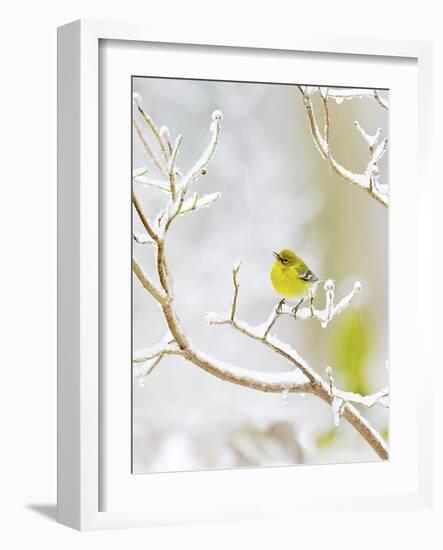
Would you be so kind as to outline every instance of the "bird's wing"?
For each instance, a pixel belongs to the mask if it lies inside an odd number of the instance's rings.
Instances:
[[[302,272],[299,276],[299,280],[300,279],[307,282],[314,282],[318,281],[318,277],[310,270],[308,268],[308,270],[303,273]]]

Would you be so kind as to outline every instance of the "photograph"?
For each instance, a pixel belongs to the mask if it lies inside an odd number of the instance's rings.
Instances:
[[[389,460],[389,89],[338,87],[332,83],[296,83],[296,73],[288,83],[243,82],[169,78],[141,75],[133,76],[128,106],[132,116],[132,176],[128,174],[132,213],[132,281],[132,363],[127,366],[132,385],[132,474],[383,461]]]

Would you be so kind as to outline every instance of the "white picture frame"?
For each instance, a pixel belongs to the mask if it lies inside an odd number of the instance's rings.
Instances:
[[[143,482],[128,478],[131,469],[118,478],[128,456],[112,447],[117,459],[104,469],[103,453],[111,453],[108,441],[104,441],[101,376],[99,346],[100,328],[100,247],[99,212],[101,208],[99,189],[99,166],[100,144],[99,111],[100,42],[107,41],[130,44],[191,44],[185,31],[168,36],[143,25],[100,21],[78,21],[60,28],[58,38],[59,129],[58,152],[58,282],[58,522],[81,530],[256,518],[291,516],[295,510],[304,512],[333,505],[337,511],[345,511],[357,505],[363,509],[374,510],[430,506],[432,485],[430,461],[430,403],[425,399],[424,384],[429,382],[431,361],[423,361],[421,381],[405,380],[417,400],[417,406],[412,408],[411,431],[416,426],[418,430],[410,453],[412,457],[402,472],[398,454],[382,472],[383,464],[373,464],[370,472],[362,465],[342,465],[315,467],[319,486],[327,480],[328,491],[318,490],[310,480],[302,497],[271,490],[278,478],[280,486],[294,482],[291,468],[270,468],[265,471],[224,473],[205,472],[150,476],[150,491],[171,494],[175,486],[185,493],[191,485],[195,490],[195,502],[177,499],[176,505],[141,506],[131,500],[132,490],[127,487]],[[430,45],[424,42],[373,40],[339,37],[317,37],[299,32],[288,41],[240,39],[230,42],[215,38],[193,37],[192,41],[209,61],[215,46],[229,49],[229,56],[247,55],[248,49],[280,55],[284,66],[286,56],[293,52],[354,57],[358,59],[388,59],[393,67],[407,58],[417,69],[414,77],[418,83],[418,93],[412,110],[418,114],[418,140],[411,139],[410,147],[412,174],[405,174],[405,181],[414,177],[416,166],[423,197],[432,191],[427,158],[430,121],[429,89],[431,60]],[[417,215],[408,230],[413,239],[420,238],[420,242],[430,242],[430,201],[418,198]],[[397,480],[382,493],[366,489],[355,495],[352,480],[363,473],[371,480],[373,475]],[[241,501],[236,505],[228,490],[220,500],[213,498],[214,490],[205,492],[203,487],[229,487],[229,483],[245,483],[250,491],[247,508]],[[396,208],[390,237],[401,243],[401,223],[410,213],[414,202],[406,200]],[[432,288],[417,291],[413,307],[419,308],[420,317],[427,316]],[[111,506],[104,506],[102,484],[116,481]],[[422,328],[418,340],[426,353],[431,353],[430,336]],[[421,265],[430,265],[432,250],[425,246],[420,248]],[[127,424],[121,422],[126,428],[113,430],[116,441],[127,440]],[[127,395],[113,404],[117,414],[127,409]],[[253,488],[260,477],[263,483],[261,494],[255,494]],[[416,343],[409,356],[411,363],[416,351]],[[348,488],[341,492],[341,486],[347,478]],[[374,86],[383,87],[383,75]],[[394,149],[390,163],[397,162]],[[283,507],[275,506],[276,501],[285,503]],[[214,78],[220,69],[212,68]],[[330,484],[332,471],[336,482]],[[217,479],[220,485],[211,485]]]

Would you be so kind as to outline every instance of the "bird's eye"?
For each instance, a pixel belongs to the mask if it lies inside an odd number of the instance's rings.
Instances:
[[[288,262],[288,259],[286,258],[282,258],[282,262],[285,264],[289,263]]]

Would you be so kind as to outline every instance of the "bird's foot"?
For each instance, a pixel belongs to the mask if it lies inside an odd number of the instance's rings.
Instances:
[[[285,304],[286,300],[284,297],[278,304],[276,310],[277,315],[281,315],[283,311],[283,305]]]
[[[314,295],[310,290],[309,295],[309,308],[311,317],[315,316],[314,315],[313,304],[314,299]]]
[[[302,304],[304,300],[304,298],[303,298],[293,307],[291,312],[295,319],[297,318],[297,314],[298,310]]]

